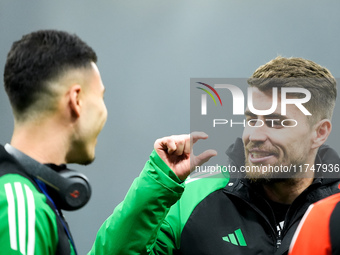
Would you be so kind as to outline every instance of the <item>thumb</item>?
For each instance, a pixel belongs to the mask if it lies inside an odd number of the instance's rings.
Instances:
[[[196,156],[193,156],[193,160],[192,158],[191,163],[192,164],[191,169],[192,169],[197,166],[199,166],[210,160],[212,157],[217,155],[217,152],[215,150],[209,149],[211,150],[207,150],[200,154]]]

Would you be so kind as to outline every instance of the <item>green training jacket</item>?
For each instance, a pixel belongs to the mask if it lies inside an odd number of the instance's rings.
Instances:
[[[175,250],[179,249],[181,233],[186,222],[195,207],[202,199],[215,190],[223,187],[227,184],[229,179],[224,176],[220,173],[219,177],[215,175],[210,178],[190,179],[183,183],[180,180],[158,155],[154,150],[139,177],[135,179],[126,196],[123,202],[118,205],[111,216],[106,220],[98,231],[96,239],[92,248],[88,255],[112,255],[135,254],[173,254]],[[185,202],[185,206],[180,205]],[[181,208],[186,208],[183,212]],[[183,195],[185,186],[186,191]]]
[[[0,146],[0,242],[0,254],[15,255],[23,254],[30,255],[69,254],[74,255],[75,251],[69,240],[64,227],[57,215],[62,213],[56,210],[51,202],[39,188],[33,179],[27,176],[15,159],[6,152],[3,146]]]

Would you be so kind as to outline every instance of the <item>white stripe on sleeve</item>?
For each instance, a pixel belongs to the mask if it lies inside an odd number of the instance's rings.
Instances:
[[[25,203],[23,191],[22,186],[20,182],[15,182],[14,185],[17,196],[18,219],[19,235],[19,242],[20,252],[24,255],[26,255],[26,218]]]
[[[36,218],[35,213],[35,203],[33,193],[30,188],[26,185],[24,185],[26,193],[27,198],[28,212],[28,236],[27,251],[27,255],[34,255],[35,241],[35,222]]]
[[[8,221],[9,229],[10,241],[10,245],[12,250],[17,250],[17,246],[16,229],[16,213],[15,208],[14,197],[12,187],[10,183],[7,183],[4,185],[7,199],[8,207]]]

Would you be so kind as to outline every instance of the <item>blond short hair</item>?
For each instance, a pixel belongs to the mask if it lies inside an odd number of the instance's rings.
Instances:
[[[265,91],[274,87],[299,87],[308,89],[311,94],[311,100],[304,105],[312,114],[312,116],[308,116],[312,124],[324,119],[331,119],[333,114],[337,94],[336,81],[328,69],[319,65],[312,61],[301,58],[286,58],[279,56],[258,68],[248,80],[249,85],[257,88],[262,91]]]

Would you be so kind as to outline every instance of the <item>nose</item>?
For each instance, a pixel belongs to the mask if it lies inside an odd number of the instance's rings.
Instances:
[[[244,136],[248,136],[249,141],[254,142],[264,142],[267,140],[268,136],[268,129],[267,125],[262,121],[263,120],[257,119],[255,124],[253,123],[251,123],[255,125],[247,125],[245,128],[244,132]]]

